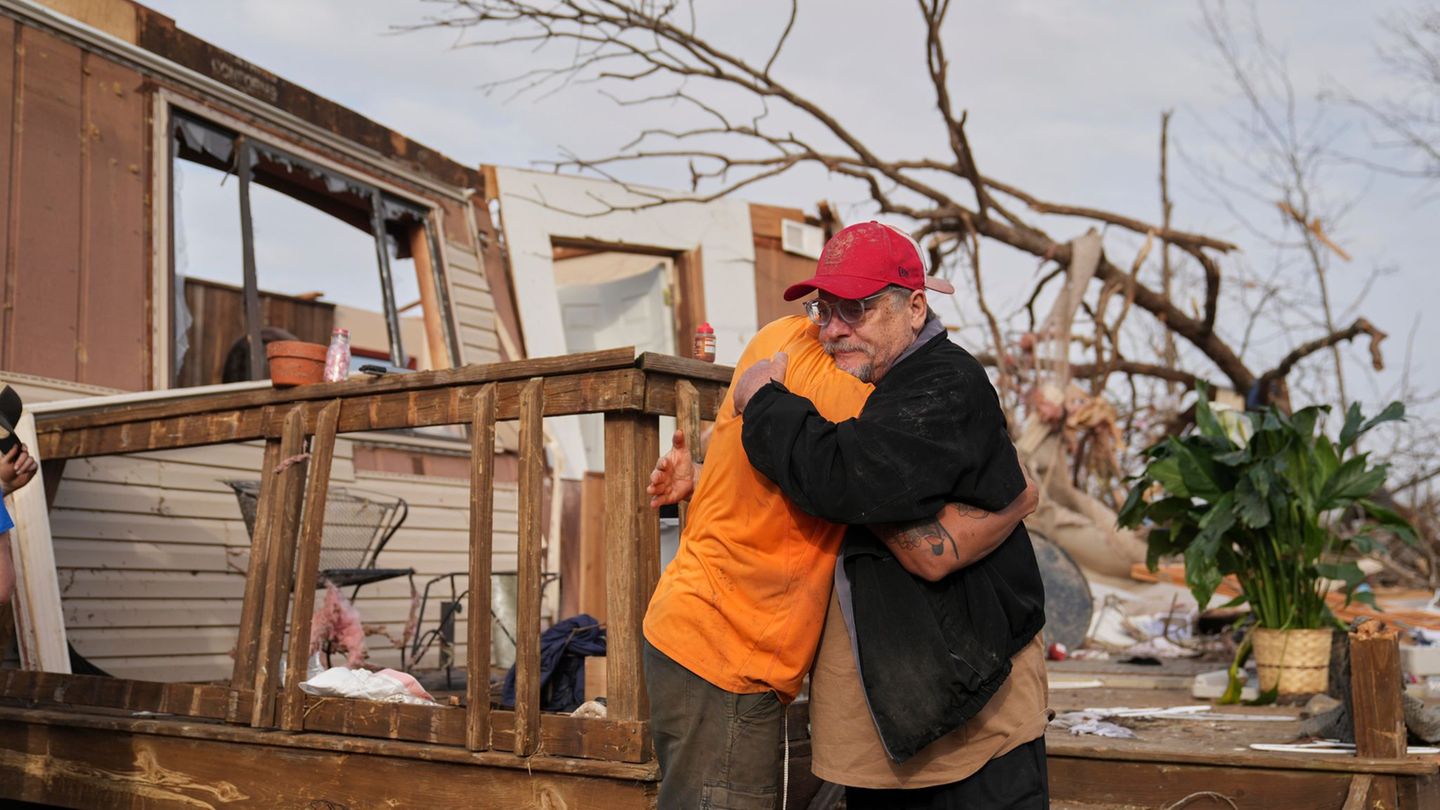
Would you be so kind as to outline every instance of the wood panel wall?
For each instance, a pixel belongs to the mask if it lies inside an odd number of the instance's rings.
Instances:
[[[185,278],[185,300],[192,319],[187,351],[179,372],[179,386],[186,387],[222,383],[224,362],[234,342],[245,335],[243,288],[196,278]],[[334,321],[335,304],[260,291],[261,324],[285,329],[303,341],[328,345]]]
[[[804,213],[798,209],[752,204],[750,208],[755,254],[755,270],[757,325],[762,326],[782,316],[801,314],[799,303],[784,301],[782,296],[786,287],[815,275],[816,260],[788,253],[782,249],[781,219],[805,221]]]
[[[158,81],[43,31],[0,15],[0,377],[15,384],[29,403],[150,388],[151,278],[148,199],[151,89]],[[115,675],[156,680],[227,679],[248,555],[248,536],[225,478],[258,477],[259,445],[194,449],[78,462],[66,468],[52,517],[68,632],[78,650]],[[379,561],[384,567],[415,567],[418,581],[465,568],[468,497],[465,481],[353,469],[354,442],[341,438],[336,451],[335,485],[382,490],[408,499],[411,515]],[[461,354],[457,362],[482,363],[500,360],[493,302],[467,208],[457,200],[441,203],[442,255]],[[396,580],[363,587],[358,604],[366,623],[382,623],[399,636],[411,606],[408,582]],[[515,570],[515,493],[513,483],[497,491],[495,572]],[[398,666],[399,654],[384,636],[371,636],[372,661]],[[445,169],[444,181],[469,172],[429,151],[424,163]],[[502,425],[501,445],[513,446],[513,425]],[[466,616],[456,629],[463,657]],[[425,624],[433,626],[439,606],[431,605]],[[408,141],[391,132],[385,144]]]
[[[101,668],[119,677],[163,681],[228,679],[249,558],[249,539],[233,492],[222,480],[258,477],[262,446],[250,444],[78,460],[68,464],[51,518],[67,631],[74,648]],[[434,575],[467,571],[468,481],[391,473],[356,473],[352,462],[356,443],[341,438],[337,443],[331,485],[404,497],[410,508],[408,519],[379,557],[380,567],[415,567],[417,588]],[[365,624],[382,624],[398,639],[412,607],[408,580],[400,578],[361,587],[356,605]],[[496,490],[495,571],[515,571],[516,488],[502,483]],[[399,667],[399,651],[385,635],[367,637],[372,663]],[[435,598],[449,598],[447,589],[434,591],[421,627],[434,628],[440,613]],[[463,661],[467,615],[456,622],[457,659]],[[436,666],[436,649],[419,666]],[[461,575],[456,584],[463,592],[467,578]]]
[[[148,363],[148,284],[146,192],[149,164],[144,81],[140,74],[41,31],[0,16],[0,282],[0,369],[129,390],[146,388]]]
[[[254,443],[68,461],[51,518],[67,633],[75,648],[102,669],[121,677],[150,680],[223,680],[229,678],[248,561],[249,539],[233,492],[221,480],[258,477],[263,447]],[[355,455],[369,453],[365,442],[342,438],[337,443],[332,485],[387,493],[407,499],[411,515],[378,559],[380,567],[415,568],[417,587],[437,574],[466,571],[469,499],[467,478],[355,469]],[[364,622],[383,624],[399,638],[410,610],[409,581],[398,579],[364,586],[356,603]],[[516,487],[513,481],[496,486],[494,572],[516,571]],[[114,392],[11,374],[0,374],[0,380],[15,386],[27,402],[34,403]],[[399,666],[399,652],[386,636],[373,634],[366,640],[376,664]],[[457,661],[464,661],[467,615],[456,621]],[[422,626],[435,627],[440,607],[432,601]],[[437,666],[434,649],[419,666]],[[448,599],[448,589],[433,591],[434,596]],[[468,580],[461,575],[456,582],[462,592]]]

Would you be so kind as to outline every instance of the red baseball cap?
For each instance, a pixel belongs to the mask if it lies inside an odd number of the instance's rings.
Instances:
[[[888,285],[897,285],[913,290],[924,288],[951,295],[955,289],[949,281],[929,274],[928,256],[908,234],[893,226],[873,221],[851,225],[838,233],[825,245],[814,277],[786,288],[783,298],[791,302],[817,289],[845,299],[861,299],[877,293]]]

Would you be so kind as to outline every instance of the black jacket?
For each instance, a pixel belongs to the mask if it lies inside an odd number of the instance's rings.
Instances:
[[[996,512],[1006,507],[1026,486],[994,389],[980,363],[942,333],[920,346],[882,377],[858,418],[836,423],[824,419],[809,401],[773,382],[757,392],[744,411],[743,444],[753,466],[773,481],[799,508],[819,517],[850,525],[842,553],[844,572],[851,585],[857,659],[878,732],[892,758],[901,762],[975,715],[1009,675],[1010,661],[1044,625],[1043,587],[1028,534],[1020,524],[992,554],[935,584],[910,576],[864,524],[907,522],[935,516],[946,502],[958,501]]]

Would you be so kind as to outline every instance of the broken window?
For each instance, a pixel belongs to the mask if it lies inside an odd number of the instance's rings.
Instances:
[[[333,327],[346,327],[351,335],[352,367],[373,363],[396,369],[424,369],[448,364],[456,345],[436,256],[427,208],[394,196],[360,180],[178,110],[172,117],[172,171],[175,286],[174,385],[189,386],[267,378],[264,351],[252,352],[251,347],[286,338],[327,344]],[[420,304],[424,287],[433,303]]]

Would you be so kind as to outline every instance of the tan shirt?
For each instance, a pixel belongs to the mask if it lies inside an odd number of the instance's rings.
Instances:
[[[812,733],[813,771],[820,778],[846,786],[868,788],[921,788],[958,781],[976,773],[985,763],[1043,735],[1049,719],[1047,704],[1048,686],[1040,635],[1012,658],[1012,672],[984,709],[959,729],[927,746],[903,764],[896,764],[886,754],[871,718],[837,598],[832,593],[812,676],[810,712]]]

